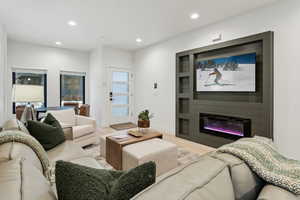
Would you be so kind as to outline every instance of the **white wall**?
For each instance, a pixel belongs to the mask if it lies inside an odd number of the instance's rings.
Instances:
[[[92,115],[97,119],[97,123],[102,127],[108,126],[110,122],[109,98],[109,93],[110,91],[108,87],[108,69],[112,67],[122,69],[131,69],[133,65],[132,57],[132,53],[129,51],[117,49],[109,47],[104,47],[100,45],[90,53],[90,59],[90,99],[92,110]]]
[[[211,38],[215,33],[223,33],[223,41],[234,39],[245,36],[271,30],[275,32],[275,50],[274,55],[275,59],[274,90],[274,110],[275,114],[274,121],[274,133],[275,141],[282,152],[287,155],[300,160],[299,142],[300,140],[299,122],[300,104],[300,60],[298,59],[300,50],[300,28],[299,24],[300,14],[300,0],[284,0],[272,5],[252,12],[244,15],[228,19],[219,23],[204,27],[194,31],[179,36],[150,47],[137,51],[134,57],[134,62],[136,77],[135,92],[136,96],[135,100],[136,104],[135,109],[138,111],[148,107],[156,115],[152,122],[153,127],[175,134],[175,53],[181,51],[204,46],[212,44]],[[153,82],[158,81],[159,93],[153,93]]]
[[[103,124],[104,117],[105,113],[104,108],[105,110],[104,103],[104,91],[105,87],[104,86],[104,82],[105,74],[103,66],[103,49],[101,45],[100,45],[90,53],[90,85],[89,83],[91,93],[90,94],[91,114],[97,121],[98,126],[102,126]]]
[[[9,69],[8,74],[9,79],[8,83],[12,82],[11,78],[12,68],[42,69],[47,71],[47,102],[48,106],[60,106],[60,71],[64,71],[83,72],[87,73],[86,82],[89,83],[89,53],[85,52],[69,50],[61,48],[57,48],[44,46],[26,43],[10,40],[8,40],[7,54],[8,54],[7,58],[8,68]],[[8,112],[12,114],[11,97],[11,89],[8,89],[8,108],[9,108]],[[86,103],[89,103],[89,88],[87,83],[86,86]],[[9,84],[9,88],[11,88],[11,84]]]
[[[6,108],[5,104],[6,98],[5,99],[6,83],[7,85],[6,78],[6,74],[5,76],[7,69],[6,61],[7,55],[6,57],[7,43],[7,38],[6,33],[4,28],[0,23],[0,123],[1,125],[4,121],[6,117]]]
[[[133,66],[133,56],[132,52],[125,50],[118,49],[109,47],[104,47],[103,52],[103,63],[105,67],[111,67],[127,69],[131,69]]]
[[[11,78],[12,68],[38,69],[47,70],[47,100],[48,106],[59,106],[60,96],[60,71],[87,72],[86,83],[86,103],[91,103],[91,116],[96,118],[99,126],[107,126],[109,122],[108,114],[109,114],[107,98],[108,98],[107,77],[107,68],[112,67],[128,69],[133,66],[132,59],[132,53],[128,51],[116,49],[109,47],[103,47],[100,45],[94,50],[90,52],[84,52],[44,46],[26,43],[12,40],[8,40],[7,56],[8,68],[7,76],[9,80],[8,81],[6,99],[8,103],[6,103],[10,117],[12,116],[11,95]]]

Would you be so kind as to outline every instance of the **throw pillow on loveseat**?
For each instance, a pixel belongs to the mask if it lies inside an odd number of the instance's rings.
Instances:
[[[43,122],[29,120],[28,123],[27,128],[30,134],[36,139],[37,139],[46,151],[51,149],[64,142],[65,138],[63,130],[59,122],[50,114],[48,114]]]

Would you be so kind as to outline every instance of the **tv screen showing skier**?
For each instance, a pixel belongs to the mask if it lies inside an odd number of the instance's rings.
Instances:
[[[255,82],[256,60],[256,53],[249,53],[251,54],[246,54],[234,56],[218,58],[209,60],[203,60],[196,62],[197,91],[202,92],[204,91],[209,92],[219,91],[222,92],[256,92]]]

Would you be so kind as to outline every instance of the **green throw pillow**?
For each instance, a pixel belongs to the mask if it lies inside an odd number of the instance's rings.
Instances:
[[[50,113],[48,113],[43,122],[44,123],[60,129],[61,131],[62,129],[62,128],[58,120]]]
[[[51,149],[64,142],[65,140],[64,133],[61,126],[57,120],[50,114],[48,114],[45,119],[44,122],[33,121],[29,120],[27,124],[27,128],[30,134],[39,141],[46,151]]]
[[[127,171],[117,171],[101,169],[97,169],[79,165],[63,161],[57,161],[55,175],[58,200],[107,200],[128,200],[155,182],[156,174],[156,166],[154,162],[149,162]]]

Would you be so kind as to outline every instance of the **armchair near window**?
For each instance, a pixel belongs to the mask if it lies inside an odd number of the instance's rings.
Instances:
[[[97,133],[96,122],[97,121],[92,118],[78,115],[76,115],[74,109],[66,109],[68,110],[63,110],[49,111],[46,113],[50,113],[60,122],[65,134],[65,136],[67,140],[71,140],[78,144],[82,147],[92,144],[97,143]]]

